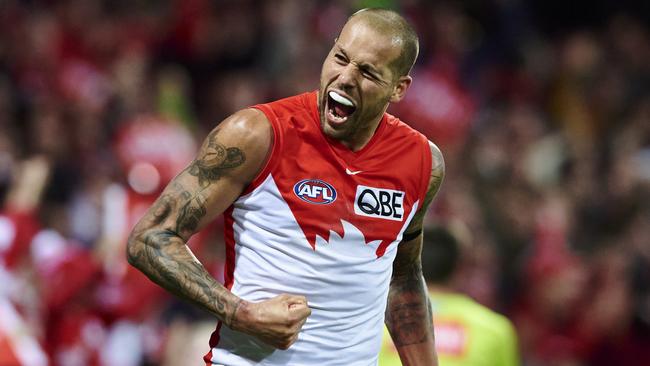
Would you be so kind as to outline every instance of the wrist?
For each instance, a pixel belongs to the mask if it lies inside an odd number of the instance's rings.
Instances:
[[[233,330],[239,330],[246,327],[245,325],[251,316],[250,305],[251,303],[242,299],[238,299],[234,305],[232,312],[227,317],[224,322],[227,326]]]

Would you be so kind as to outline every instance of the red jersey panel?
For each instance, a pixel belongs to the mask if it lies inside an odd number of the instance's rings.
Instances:
[[[211,339],[211,351],[204,360],[215,365],[375,365],[381,341],[385,308],[393,261],[404,232],[424,198],[431,170],[431,154],[427,139],[394,117],[386,114],[371,140],[362,150],[354,152],[322,134],[317,107],[317,94],[313,92],[254,107],[264,112],[273,127],[274,137],[271,155],[262,172],[225,213],[227,250],[226,283],[233,293],[249,301],[262,301],[283,293],[304,295],[312,312],[294,345],[285,351],[273,349],[254,338],[220,326]]]

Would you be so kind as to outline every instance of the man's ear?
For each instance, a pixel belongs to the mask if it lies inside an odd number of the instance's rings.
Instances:
[[[412,76],[406,75],[400,77],[394,89],[390,99],[390,103],[396,103],[402,100],[406,93],[412,82]]]

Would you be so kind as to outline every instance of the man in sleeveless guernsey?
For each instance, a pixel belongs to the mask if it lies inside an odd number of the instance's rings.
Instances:
[[[404,365],[436,365],[433,331],[420,262],[423,217],[443,179],[444,165],[440,150],[419,133],[385,112],[389,103],[401,101],[411,83],[409,73],[418,53],[417,35],[402,17],[389,10],[367,9],[353,14],[344,26],[323,64],[319,90],[242,110],[225,119],[208,135],[196,159],[171,182],[131,233],[127,251],[129,262],[162,287],[214,314],[219,320],[204,361],[209,365],[376,365],[385,320]],[[220,214],[224,213],[227,261],[224,286],[213,279],[185,244],[191,236]]]
[[[459,240],[462,237],[445,228],[431,228],[424,231],[425,247],[422,254],[423,272],[428,285],[434,320],[436,347],[440,366],[520,366],[517,337],[513,324],[506,317],[491,310],[465,295],[454,290],[453,284],[462,256]],[[379,360],[379,366],[401,366],[398,353],[390,339],[386,330]]]

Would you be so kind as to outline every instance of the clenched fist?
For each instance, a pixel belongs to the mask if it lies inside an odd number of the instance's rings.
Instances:
[[[307,318],[311,313],[304,296],[282,294],[268,300],[256,303],[242,301],[236,310],[231,323],[230,328],[256,337],[266,343],[280,349],[285,350],[289,348],[297,339],[300,331]]]

